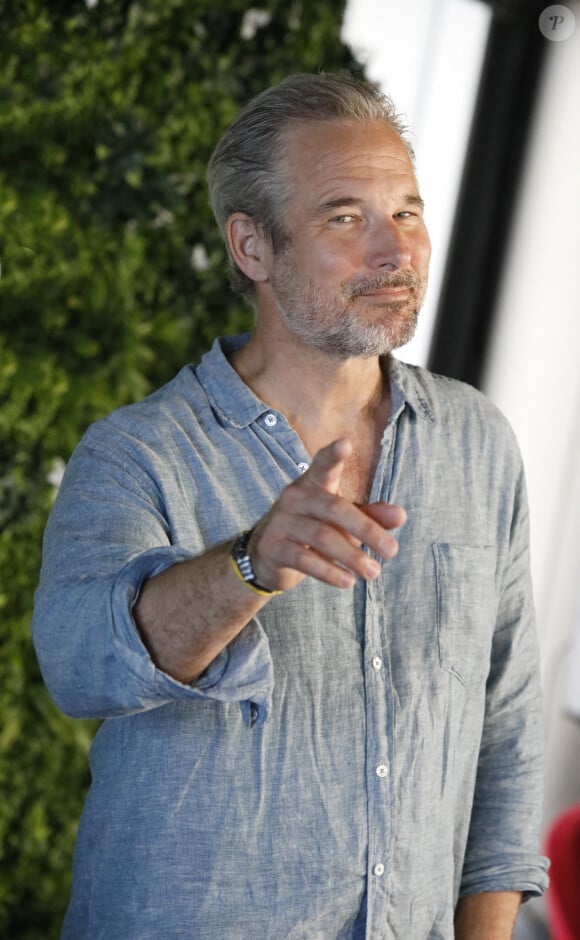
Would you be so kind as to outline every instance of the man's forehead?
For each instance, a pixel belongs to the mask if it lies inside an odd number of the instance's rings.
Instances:
[[[282,149],[282,162],[284,174],[294,193],[316,190],[321,199],[325,200],[340,196],[349,185],[349,181],[371,181],[375,183],[389,180],[391,185],[397,184],[414,196],[419,196],[414,167],[408,150],[400,136],[390,125],[382,121],[348,123],[333,121],[297,125],[287,136],[287,146]]]
[[[289,168],[314,171],[334,167],[340,172],[342,167],[346,170],[392,164],[400,166],[401,171],[415,173],[409,151],[399,133],[386,121],[349,122],[334,120],[333,121],[297,123],[286,131],[282,140],[282,152],[288,159]]]

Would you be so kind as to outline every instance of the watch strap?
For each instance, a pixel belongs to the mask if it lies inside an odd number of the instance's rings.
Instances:
[[[272,596],[283,593],[278,590],[271,590],[259,584],[256,578],[247,548],[253,529],[242,532],[238,535],[235,540],[230,551],[230,560],[234,571],[240,580],[244,582],[248,587],[256,593],[263,596]]]

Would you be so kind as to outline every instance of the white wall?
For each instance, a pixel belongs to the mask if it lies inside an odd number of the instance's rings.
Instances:
[[[411,138],[417,157],[417,174],[422,195],[426,203],[426,219],[433,246],[429,287],[416,335],[409,344],[397,351],[397,356],[405,361],[426,365],[447,252],[480,72],[491,16],[489,6],[474,0],[348,0],[342,37],[366,65],[366,74],[393,98],[398,109],[404,113],[411,128]]]

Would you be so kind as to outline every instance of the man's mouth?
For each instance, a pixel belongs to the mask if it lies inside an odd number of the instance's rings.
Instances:
[[[368,290],[358,295],[368,297],[386,299],[399,300],[406,296],[410,293],[410,287],[391,287],[389,288],[383,288]]]
[[[379,277],[360,279],[345,286],[345,293],[350,300],[358,297],[367,297],[395,301],[404,299],[410,293],[417,293],[421,285],[420,279],[416,275],[399,273],[390,277]]]

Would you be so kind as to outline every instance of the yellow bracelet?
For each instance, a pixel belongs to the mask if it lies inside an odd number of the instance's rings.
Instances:
[[[259,587],[244,578],[235,560],[231,554],[230,559],[233,569],[240,581],[241,581],[254,592],[262,596],[272,596],[283,593],[281,590],[270,590]]]

